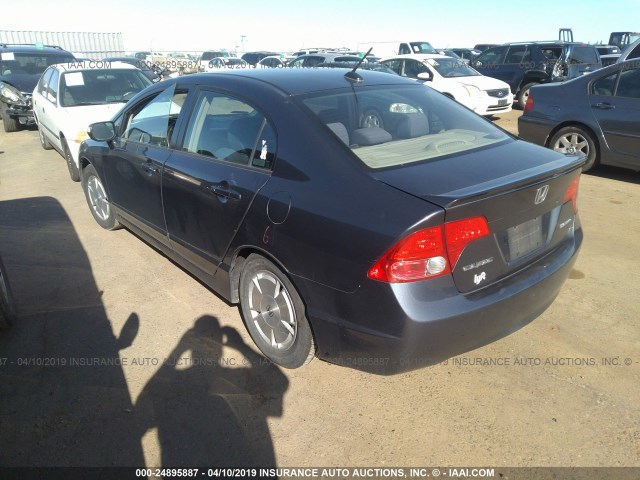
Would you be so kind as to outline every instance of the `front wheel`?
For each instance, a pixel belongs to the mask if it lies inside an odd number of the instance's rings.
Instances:
[[[92,214],[97,223],[102,227],[108,230],[114,230],[121,227],[120,223],[116,219],[111,205],[102,182],[93,165],[88,165],[83,169],[82,187],[88,204]]]
[[[583,173],[598,165],[598,154],[595,142],[591,134],[577,126],[571,126],[560,129],[551,139],[549,143],[550,148],[558,152],[565,154],[579,155],[582,154],[586,157],[586,162],[582,168]]]
[[[285,274],[270,261],[253,253],[247,259],[241,275],[239,287],[240,308],[248,331],[258,347],[266,357],[278,365],[287,368],[298,368],[310,362],[315,355],[315,344],[312,332],[305,314],[304,305],[298,293]]]
[[[2,119],[4,129],[6,133],[18,131],[20,125],[18,121],[14,118],[9,115],[8,111],[8,107],[2,102],[0,102],[0,107],[2,110]]]

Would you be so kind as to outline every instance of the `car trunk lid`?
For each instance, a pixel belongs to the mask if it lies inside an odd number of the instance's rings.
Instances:
[[[445,221],[449,222],[481,216],[485,217],[491,233],[468,244],[452,268],[452,274],[457,287],[463,293],[471,292],[492,284],[525,268],[562,245],[567,239],[572,237],[575,218],[574,205],[566,193],[571,187],[575,188],[581,171],[582,158],[565,156],[521,141],[516,141],[438,160],[409,165],[402,168],[375,172],[374,176],[381,182],[442,207],[445,211]]]

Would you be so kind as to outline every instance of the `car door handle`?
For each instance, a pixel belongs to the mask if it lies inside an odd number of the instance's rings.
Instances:
[[[141,167],[145,170],[146,174],[150,176],[159,172],[159,169],[151,162],[141,162]]]
[[[615,109],[615,106],[605,102],[600,102],[593,105],[594,109],[595,108],[607,110]]]
[[[227,181],[221,181],[223,182],[215,183],[211,184],[206,187],[208,191],[219,197],[232,200],[240,200],[242,195],[238,192],[232,189]]]

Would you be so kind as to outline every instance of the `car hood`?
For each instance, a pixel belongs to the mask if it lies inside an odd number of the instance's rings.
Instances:
[[[504,89],[508,89],[510,88],[508,84],[500,80],[482,75],[478,76],[453,77],[447,80],[454,80],[461,84],[466,85],[472,85],[482,90]]]
[[[116,113],[126,104],[119,101],[119,103],[114,103],[98,105],[78,106],[64,108],[70,126],[75,131],[84,129],[93,123],[111,120]]]
[[[0,76],[0,81],[11,85],[21,92],[31,95],[37,83],[41,76],[41,74],[10,74],[6,75]]]

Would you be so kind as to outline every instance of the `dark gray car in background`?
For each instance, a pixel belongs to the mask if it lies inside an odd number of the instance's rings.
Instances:
[[[600,164],[608,164],[640,171],[640,63],[635,59],[605,67],[601,70],[561,84],[540,85],[531,89],[528,102],[518,122],[519,134],[521,138],[566,154],[584,154],[587,159],[583,171],[588,170]]]

